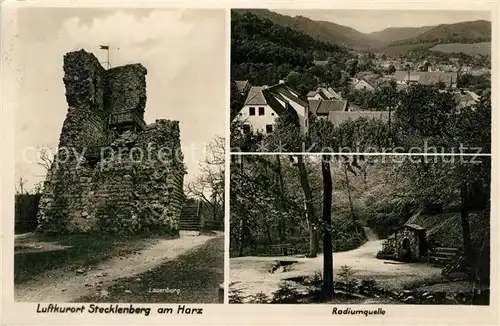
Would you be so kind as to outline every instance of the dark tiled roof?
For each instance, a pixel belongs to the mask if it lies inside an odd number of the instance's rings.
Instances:
[[[298,96],[298,92],[294,90],[285,84],[284,83],[280,83],[275,85],[268,88],[270,92],[276,95],[280,95],[285,97],[305,107],[307,106],[307,102],[303,100]]]
[[[350,120],[354,121],[362,118],[369,119],[379,119],[387,122],[389,115],[389,111],[330,111],[329,114],[328,119],[332,122],[334,126],[338,126],[344,122]]]
[[[269,89],[263,89],[262,92],[263,96],[266,100],[267,104],[275,111],[278,116],[282,115],[285,112],[286,108],[276,99],[275,95],[270,92]]]
[[[309,104],[310,112],[315,114],[326,115],[331,111],[345,111],[347,105],[347,101],[343,100],[309,100]]]

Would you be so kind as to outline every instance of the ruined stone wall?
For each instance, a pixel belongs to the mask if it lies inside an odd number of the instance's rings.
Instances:
[[[108,118],[110,113],[124,108],[144,111],[145,99],[145,68],[140,65],[130,65],[106,71],[101,67],[93,55],[80,51],[67,54],[64,60],[66,95],[69,106],[68,113],[61,132],[59,151],[45,183],[38,216],[39,230],[46,233],[91,232],[122,234],[132,234],[144,232],[174,233],[178,231],[178,223],[184,202],[183,181],[186,172],[180,147],[180,131],[178,121],[158,120],[143,131],[127,131],[117,136],[109,131]]]
[[[106,91],[104,99],[105,107],[111,112],[135,111],[139,113],[142,119],[145,110],[146,98],[146,79],[147,69],[140,64],[131,64],[129,65],[121,66],[110,69],[106,72]]]

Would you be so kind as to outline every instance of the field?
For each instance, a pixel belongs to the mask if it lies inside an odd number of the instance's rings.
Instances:
[[[463,52],[464,54],[473,56],[478,54],[482,55],[486,55],[491,56],[491,42],[482,42],[480,43],[473,43],[469,44],[459,43],[439,44],[430,49],[433,51],[437,51],[447,53],[458,53]]]

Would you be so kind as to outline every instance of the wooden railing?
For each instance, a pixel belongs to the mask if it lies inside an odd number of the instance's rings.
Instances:
[[[109,120],[109,124],[112,125],[117,125],[129,123],[134,122],[141,130],[145,130],[146,124],[143,119],[139,116],[137,112],[132,110],[127,110],[129,111],[116,112],[112,112],[110,115]]]
[[[197,206],[197,211],[196,216],[199,217],[201,208],[201,201],[198,201]]]

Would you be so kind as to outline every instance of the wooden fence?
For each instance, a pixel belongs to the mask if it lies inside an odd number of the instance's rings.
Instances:
[[[16,194],[15,197],[15,234],[19,233],[30,232],[35,230],[37,226],[37,221],[38,205],[40,200],[41,194]]]

